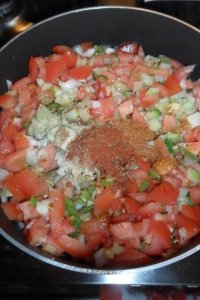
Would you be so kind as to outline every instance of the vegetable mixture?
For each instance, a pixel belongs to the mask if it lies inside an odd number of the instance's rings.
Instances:
[[[136,42],[128,42],[115,47],[84,42],[72,48],[64,45],[55,45],[48,57],[31,57],[29,63],[29,74],[13,84],[8,81],[8,92],[0,96],[0,172],[1,206],[6,216],[11,220],[16,221],[30,244],[39,247],[55,256],[70,256],[75,259],[81,259],[97,266],[119,266],[128,267],[147,264],[163,257],[169,257],[200,233],[200,80],[192,81],[189,77],[195,66],[186,66],[174,59],[161,55],[157,57],[145,54],[141,46]]]

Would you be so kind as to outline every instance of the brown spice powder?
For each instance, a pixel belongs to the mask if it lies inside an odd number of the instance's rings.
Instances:
[[[115,177],[120,180],[123,179],[124,174],[127,165],[135,162],[136,157],[139,157],[144,160],[155,161],[158,156],[157,148],[149,142],[153,140],[154,134],[146,127],[141,127],[141,125],[128,120],[118,122],[108,123],[101,126],[95,126],[89,129],[84,130],[75,140],[71,142],[67,158],[72,160],[75,156],[79,158],[81,164],[86,166],[98,168],[102,176],[106,176],[108,174]]]

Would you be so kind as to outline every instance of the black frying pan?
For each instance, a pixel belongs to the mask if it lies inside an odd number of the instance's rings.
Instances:
[[[196,64],[196,68],[192,77],[196,78],[200,77],[200,31],[189,25],[174,18],[158,13],[142,9],[138,9],[125,7],[98,7],[69,12],[46,20],[24,32],[12,40],[0,50],[0,93],[5,92],[7,87],[6,80],[9,79],[13,82],[28,73],[28,63],[30,55],[46,55],[50,53],[52,46],[59,44],[66,44],[72,46],[81,42],[90,40],[97,44],[102,44],[117,45],[124,41],[138,41],[143,47],[146,54],[156,55],[162,54],[179,60],[186,64]],[[19,248],[29,254],[45,262],[61,268],[82,272],[86,272],[102,274],[113,274],[122,273],[126,270],[121,269],[115,270],[95,269],[85,263],[76,262],[69,258],[53,258],[39,249],[31,247],[25,240],[16,224],[12,224],[4,215],[0,209],[0,232],[6,239]],[[192,254],[200,249],[200,236],[197,236],[191,243],[170,259],[159,261],[144,267],[131,268],[125,272],[134,272],[134,270],[146,271],[174,263]]]

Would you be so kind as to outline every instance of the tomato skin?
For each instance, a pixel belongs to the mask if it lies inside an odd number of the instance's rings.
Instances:
[[[140,204],[134,199],[130,197],[126,197],[125,200],[124,205],[127,212],[127,213],[132,214],[137,216],[140,208]]]
[[[2,136],[0,138],[0,153],[3,154],[9,154],[13,152],[14,152],[15,148],[12,142],[7,138],[8,137]]]
[[[42,217],[37,217],[39,218],[35,218],[31,227],[29,231],[28,229],[27,235],[27,239],[31,245],[35,246],[39,246],[42,245],[46,238],[49,231],[50,231],[50,227],[46,219]]]
[[[17,127],[12,123],[9,123],[7,127],[2,131],[2,136],[8,138],[11,142],[13,139],[13,137],[18,131]]]
[[[114,115],[115,107],[114,103],[111,97],[105,97],[107,98],[103,98],[95,102],[99,103],[99,107],[95,108],[91,108],[90,110],[90,114],[95,118],[99,118],[101,120],[107,119],[113,116]]]
[[[114,256],[114,258],[109,261],[109,265],[113,266],[132,267],[136,266],[141,265],[147,264],[153,261],[149,256],[137,250],[133,249],[126,249],[121,253],[119,254]]]
[[[62,56],[62,60],[61,62],[65,63],[65,65],[69,68],[71,68],[75,66],[77,61],[78,56],[75,53],[73,49],[67,46],[59,45],[55,45],[52,50],[54,53],[61,54]]]
[[[18,222],[23,220],[23,215],[18,205],[17,201],[13,200],[10,201],[2,204],[1,203],[1,207],[3,210],[8,219],[12,221],[13,220]]]
[[[46,62],[45,65],[45,69],[46,73],[45,77],[45,81],[52,83],[57,83],[59,79],[63,74],[66,70],[66,65],[62,63],[58,62]]]
[[[4,109],[10,109],[14,108],[17,104],[17,98],[15,96],[7,94],[2,94],[4,95],[0,95],[0,107],[2,107]]]
[[[176,120],[174,116],[172,115],[164,115],[163,117],[162,124],[162,128],[166,131],[172,131],[176,126]]]
[[[162,183],[157,186],[147,195],[147,199],[149,202],[154,201],[152,202],[157,202],[165,204],[174,204],[176,203],[179,192],[179,190],[170,183],[167,181],[163,181]]]
[[[151,240],[147,247],[143,250],[146,254],[154,256],[161,255],[163,251],[169,249],[171,246],[171,235],[168,226],[165,222],[152,220],[151,223],[150,228],[150,232]]]
[[[58,238],[58,241],[61,245],[66,253],[72,256],[73,257],[82,258],[90,256],[91,252],[92,254],[92,249],[86,244],[85,243],[81,243],[78,239],[74,238],[71,238],[70,236],[63,234]]]
[[[16,151],[17,150],[21,150],[26,149],[29,147],[29,143],[27,138],[25,136],[25,132],[23,129],[22,131],[15,133],[13,137],[13,142],[15,146]]]
[[[20,171],[26,168],[27,166],[26,155],[26,151],[27,150],[23,149],[14,152],[8,155],[5,159],[4,164],[4,168],[11,172],[15,173]]]
[[[200,206],[198,205],[197,205],[193,207],[192,207],[188,205],[182,205],[181,208],[181,212],[182,214],[190,219],[195,223],[200,226],[200,217],[199,219],[200,213]]]
[[[198,203],[196,204],[200,204],[200,187],[198,186],[193,186],[195,187],[191,187],[189,190],[189,194],[193,202]]]
[[[39,216],[38,212],[37,214],[36,208],[32,205],[30,201],[24,201],[26,202],[19,203],[19,207],[23,214],[23,217],[24,221],[27,221],[35,218]]]
[[[90,66],[81,66],[79,67],[75,67],[69,70],[69,76],[74,79],[79,80],[85,79],[91,74],[91,70],[92,70]]]
[[[108,187],[103,190],[102,191],[95,199],[94,204],[94,211],[93,211],[95,216],[98,216],[102,214],[107,211],[107,210],[109,206],[115,198],[115,194],[111,187]]]
[[[169,76],[165,82],[164,85],[167,88],[169,96],[171,96],[182,91],[182,87],[181,89],[180,83],[178,79],[175,74],[173,74]]]
[[[31,79],[33,82],[37,79],[39,72],[38,64],[37,63],[34,57],[31,56],[29,62],[29,75]]]
[[[44,194],[46,191],[47,187],[46,183],[42,177],[38,177],[36,174],[31,171],[27,169],[25,169],[15,174],[11,174],[6,177],[5,180],[5,185],[15,198],[19,202],[23,200],[28,199],[32,196],[36,196]]]
[[[137,184],[134,180],[128,179],[127,179],[125,183],[125,191],[129,196],[129,194],[138,192],[139,189]]]
[[[200,231],[200,226],[199,226],[192,221],[192,220],[180,213],[176,216],[176,222],[179,228],[184,228],[186,230],[185,234],[183,238],[184,240],[188,240],[197,235]]]
[[[134,227],[132,223],[130,222],[120,222],[122,223],[110,224],[110,231],[113,238],[119,240],[126,240],[133,239],[137,237],[138,237],[138,233],[134,230]]]
[[[64,253],[64,249],[63,248],[56,238],[53,236],[51,232],[49,232],[47,236],[47,238],[45,242],[43,244],[42,249],[47,252],[51,254],[56,256],[60,256]]]
[[[93,218],[90,220],[83,223],[81,229],[85,236],[86,241],[89,246],[90,247],[95,250],[96,249],[101,245],[102,245],[106,238],[109,234],[108,229],[108,220],[106,216],[104,214],[103,216],[95,218]]]

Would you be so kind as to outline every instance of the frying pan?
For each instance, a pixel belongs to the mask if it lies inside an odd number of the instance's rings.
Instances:
[[[0,50],[0,93],[6,92],[7,86],[6,79],[13,82],[28,73],[28,63],[30,55],[46,55],[50,53],[53,45],[60,44],[65,44],[71,46],[90,40],[97,44],[117,45],[125,41],[138,41],[143,47],[146,53],[156,56],[162,54],[179,60],[186,64],[196,64],[195,72],[193,74],[193,79],[200,77],[200,31],[196,28],[172,17],[159,13],[144,9],[116,6],[105,6],[72,11],[48,19],[34,26],[13,39]],[[75,261],[69,257],[63,258],[52,257],[38,248],[34,248],[27,243],[18,226],[7,219],[0,209],[0,234],[17,247],[23,251],[36,258],[54,266],[68,270],[86,273],[102,274],[121,274],[138,270],[143,272],[166,266],[174,263],[191,255],[200,249],[200,235],[194,239],[183,249],[172,257],[167,259],[163,259],[146,266],[126,269],[100,269],[81,262]]]

